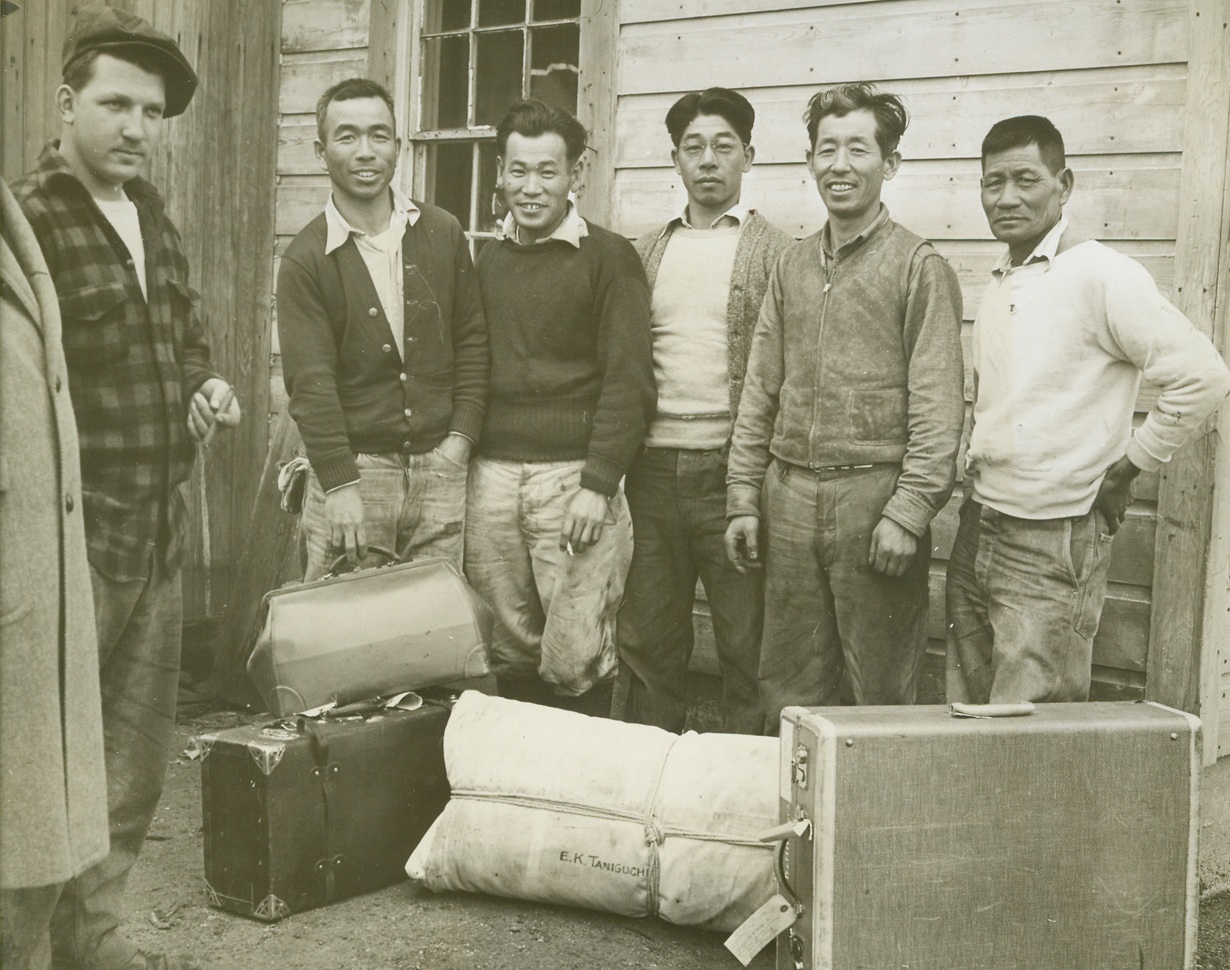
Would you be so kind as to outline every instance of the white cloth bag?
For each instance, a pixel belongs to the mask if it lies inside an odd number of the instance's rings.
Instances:
[[[444,752],[452,799],[408,860],[405,870],[413,880],[433,891],[461,890],[597,909],[632,916],[658,915],[671,923],[731,931],[776,891],[772,846],[757,841],[757,835],[778,824],[778,740],[764,737],[688,733],[681,737],[653,727],[623,723],[467,692],[456,703],[444,736]]]

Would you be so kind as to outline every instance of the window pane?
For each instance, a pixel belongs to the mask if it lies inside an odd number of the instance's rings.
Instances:
[[[530,95],[554,106],[566,109],[575,114],[577,107],[579,34],[579,26],[574,24],[531,29],[531,62]]]
[[[431,201],[455,215],[467,231],[471,229],[471,179],[473,143],[467,142],[454,143],[438,142],[427,147],[427,185]]]
[[[464,35],[424,40],[423,107],[422,129],[433,129],[466,127],[468,120],[468,72],[469,38]]]
[[[479,144],[479,181],[477,230],[483,232],[492,232],[506,213],[502,198],[496,196],[496,149],[494,141],[487,141]]]
[[[534,0],[533,13],[533,19],[537,21],[573,18],[579,17],[580,11],[580,0]]]
[[[428,0],[424,14],[423,32],[428,33],[469,28],[471,20],[471,0]]]
[[[496,125],[513,103],[522,97],[523,48],[523,31],[517,30],[476,35],[476,100],[475,123],[479,125]]]
[[[526,0],[479,0],[478,26],[483,27],[524,23],[526,15]]]

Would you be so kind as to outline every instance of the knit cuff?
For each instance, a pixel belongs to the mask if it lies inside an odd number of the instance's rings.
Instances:
[[[455,404],[452,413],[449,425],[449,432],[457,433],[475,442],[479,440],[482,431],[484,418],[483,410],[475,406],[467,404]]]
[[[327,493],[345,485],[359,481],[360,476],[352,453],[348,449],[311,457],[311,464],[323,490]]]
[[[1157,472],[1165,462],[1146,450],[1139,440],[1139,435],[1134,434],[1129,442],[1126,451],[1126,455],[1133,465],[1145,472]]]
[[[582,470],[580,483],[581,487],[595,491],[607,496],[613,496],[617,490],[624,471],[620,466],[601,456],[589,455]]]
[[[753,516],[760,517],[760,488],[753,485],[739,484],[727,484],[727,508],[726,515],[728,519],[738,516]]]

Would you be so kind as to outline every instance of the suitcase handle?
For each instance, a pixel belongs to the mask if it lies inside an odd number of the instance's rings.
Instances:
[[[323,578],[329,578],[357,570],[358,566],[352,564],[348,565],[348,553],[343,553],[333,561]],[[367,555],[378,555],[388,560],[388,564],[396,564],[403,561],[394,553],[383,546],[369,545],[367,549]]]
[[[967,704],[953,701],[950,705],[950,714],[954,717],[977,718],[993,718],[1027,716],[1036,712],[1036,706],[1031,702],[986,704]]]

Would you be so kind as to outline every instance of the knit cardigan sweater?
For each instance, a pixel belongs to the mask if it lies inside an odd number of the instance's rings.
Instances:
[[[584,460],[581,486],[612,496],[642,441],[656,401],[651,358],[650,304],[644,271],[631,244],[621,236],[588,222],[588,232],[577,247],[559,238],[525,247],[508,238],[486,244],[476,265],[491,344],[490,400],[478,450],[482,457],[518,461]]]
[[[752,210],[741,228],[732,270],[727,308],[727,363],[731,420],[735,420],[742,391],[752,338],[773,266],[783,251],[794,242],[792,238],[766,221],[758,212]],[[644,264],[650,293],[652,293],[664,253],[678,221],[674,220],[664,227],[641,236],[633,243]]]
[[[282,259],[277,286],[279,335],[290,413],[297,425],[312,466],[326,492],[358,480],[355,453],[422,453],[434,447],[451,431],[476,439],[483,420],[488,376],[488,345],[476,278],[462,227],[452,215],[433,205],[416,202],[422,215],[403,237],[404,341],[402,354],[396,353],[392,331],[369,273],[353,238],[326,255],[327,226],[323,212],[298,234]]]

